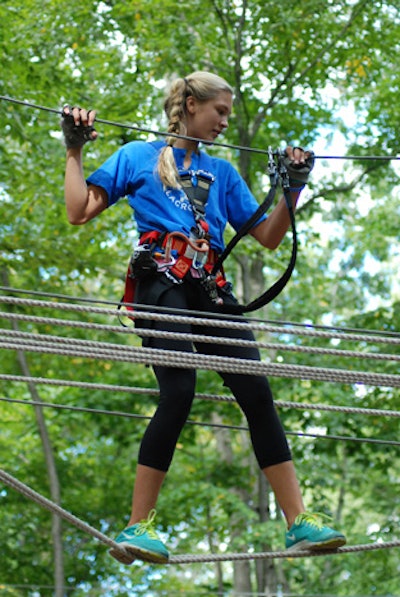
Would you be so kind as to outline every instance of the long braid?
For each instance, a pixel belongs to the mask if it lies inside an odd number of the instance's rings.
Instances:
[[[185,123],[186,117],[186,100],[188,96],[193,96],[198,102],[205,102],[215,97],[222,91],[227,91],[233,95],[233,90],[229,84],[222,78],[214,74],[202,71],[197,71],[184,78],[178,78],[172,84],[164,104],[164,109],[168,119],[168,133],[172,133],[175,135],[186,135],[186,129]],[[173,147],[177,138],[173,136],[168,136],[166,140],[167,145],[161,150],[158,161],[157,167],[157,171],[163,185],[167,187],[180,188],[179,178],[173,154]]]
[[[165,102],[164,107],[166,113],[169,118],[168,129],[169,133],[184,135],[186,132],[186,128],[184,124],[186,92],[186,81],[180,78],[175,80],[172,86],[168,97]],[[174,188],[179,188],[178,175],[172,148],[176,141],[176,137],[169,135],[166,139],[167,146],[161,151],[158,162],[158,173],[163,185]]]

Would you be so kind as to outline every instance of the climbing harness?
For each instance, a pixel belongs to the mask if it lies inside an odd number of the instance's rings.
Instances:
[[[173,283],[181,283],[189,270],[193,277],[198,279],[212,301],[223,313],[240,314],[258,309],[270,302],[281,292],[290,278],[296,263],[297,249],[297,238],[294,214],[290,193],[291,189],[283,152],[276,154],[269,147],[268,158],[268,173],[270,180],[270,189],[265,199],[255,212],[242,226],[220,255],[210,248],[209,227],[204,215],[210,187],[215,180],[211,174],[203,170],[194,171],[186,170],[180,172],[180,176],[182,187],[192,207],[195,223],[190,232],[189,237],[179,232],[169,232],[150,231],[141,235],[139,243],[131,258],[126,278],[124,296],[122,300],[128,310],[132,311],[137,280],[162,272]],[[230,292],[231,284],[226,280],[222,264],[236,245],[256,224],[273,203],[280,181],[289,215],[292,232],[292,251],[289,263],[285,271],[277,281],[259,297],[248,304],[226,305],[218,290]]]
[[[212,301],[217,305],[222,305],[223,301],[219,296],[217,288],[222,288],[228,284],[221,267],[218,271],[212,272],[218,256],[215,250],[211,249],[210,244],[209,226],[205,218],[205,211],[210,187],[216,178],[211,174],[203,170],[181,170],[179,174],[182,188],[191,205],[194,217],[194,225],[191,229],[189,237],[183,233],[177,231],[169,232],[150,231],[143,233],[129,263],[125,284],[123,303],[133,303],[137,280],[143,279],[156,273],[163,273],[172,283],[181,284],[187,273],[191,271],[192,277],[198,279]],[[129,304],[126,309],[133,310]]]

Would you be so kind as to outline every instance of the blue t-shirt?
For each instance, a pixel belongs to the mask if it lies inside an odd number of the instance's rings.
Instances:
[[[194,224],[194,216],[190,202],[182,189],[164,188],[156,171],[159,152],[165,145],[164,141],[151,142],[135,141],[126,144],[116,152],[98,169],[88,177],[87,183],[102,187],[107,193],[109,206],[126,196],[133,210],[139,233],[155,230],[162,232],[179,231],[188,236]],[[193,174],[200,169],[216,177],[209,190],[205,218],[209,226],[210,240],[211,247],[220,253],[224,248],[223,234],[228,221],[237,231],[258,208],[258,204],[245,182],[236,170],[228,161],[215,157],[211,157],[203,151],[192,153],[192,160],[189,172]],[[186,153],[185,149],[173,148],[174,155],[178,171],[185,170],[183,164]]]

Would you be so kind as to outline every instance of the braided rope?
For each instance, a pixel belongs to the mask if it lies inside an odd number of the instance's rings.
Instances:
[[[173,315],[162,313],[152,311],[145,305],[134,305],[137,309],[136,314],[142,320],[162,321],[203,326],[211,326],[228,329],[247,330],[274,333],[279,333],[329,339],[337,339],[361,342],[370,342],[372,338],[374,342],[395,345],[400,345],[400,334],[375,335],[357,334],[341,331],[337,332],[310,330],[300,330],[293,327],[289,329],[287,325],[268,324],[249,321],[244,321],[239,318],[219,314],[214,317],[204,317],[188,315]],[[89,307],[49,301],[45,301],[4,296],[0,296],[0,303],[13,304],[23,306],[37,307],[84,313],[89,313],[117,317],[121,317],[121,312],[116,310],[97,307]],[[0,313],[4,317],[9,315],[5,313]]]
[[[159,330],[135,328],[122,328],[125,332],[142,337],[158,338],[215,344],[228,345],[239,347],[256,347],[269,350],[324,355],[376,360],[400,361],[400,355],[388,353],[369,353],[358,351],[303,346],[299,345],[265,342],[242,339],[200,334],[174,332]],[[77,328],[117,332],[121,331],[121,327],[102,324],[96,324],[51,318],[38,317],[13,314],[4,314],[6,319],[65,326]],[[23,332],[7,329],[0,329],[3,336],[35,339],[50,338],[55,336]]]
[[[77,357],[139,363],[150,365],[166,365],[179,368],[199,368],[203,369],[246,374],[267,375],[278,377],[347,383],[357,383],[375,386],[400,387],[400,375],[349,371],[330,368],[315,367],[300,365],[273,363],[238,358],[206,355],[181,351],[174,351],[151,348],[137,347],[107,343],[90,342],[83,340],[77,341],[73,339],[52,337],[52,342],[43,341],[39,347],[36,343],[20,341],[7,342],[0,339],[0,343],[5,349],[18,350]],[[63,348],[63,344],[67,344],[67,348]]]
[[[266,559],[310,557],[326,555],[332,555],[395,548],[400,546],[400,541],[389,541],[391,542],[374,543],[349,546],[340,548],[336,551],[328,550],[317,552],[306,550],[265,552],[253,553],[233,553],[204,555],[190,554],[176,556],[172,556],[169,561],[169,564],[203,563],[208,562]],[[7,485],[51,512],[59,516],[78,528],[110,547],[117,549],[126,554],[125,549],[107,536],[42,495],[3,470],[0,468],[0,479]]]
[[[252,316],[248,318],[250,322],[260,322],[270,324],[276,326],[284,326],[285,331],[288,326],[299,329],[313,329],[334,330],[339,333],[359,333],[364,332],[369,337],[373,336],[378,337],[395,337],[400,338],[400,332],[388,330],[357,329],[335,325],[331,326],[319,324],[302,323],[289,321],[269,320],[262,319]],[[76,297],[69,295],[51,292],[28,290],[7,286],[0,286],[0,292],[5,291],[9,297],[11,293],[21,295],[37,296],[55,299],[59,299],[63,301],[78,301],[85,304],[95,304],[110,305],[119,309],[123,306],[137,307],[135,304],[116,302],[116,301],[83,296]],[[191,315],[204,315],[204,312],[189,310],[185,310],[174,308],[169,308],[167,313],[183,313]],[[233,315],[228,317],[234,321],[241,321],[243,316]],[[165,312],[164,308],[153,306],[152,310]],[[224,319],[229,316],[223,315]],[[139,305],[140,308],[145,305]]]
[[[118,549],[124,553],[126,553],[124,549],[117,543],[90,525],[84,522],[77,517],[23,483],[0,468],[0,479],[6,484],[28,498],[37,503],[46,509],[64,519],[81,530],[89,534],[110,547]]]
[[[52,379],[39,377],[4,374],[0,374],[0,380],[43,385],[74,387],[86,389],[99,390],[114,392],[122,392],[138,394],[158,396],[159,392],[158,388],[145,388],[134,386],[127,386],[68,380]],[[286,408],[344,413],[349,414],[357,414],[371,416],[385,416],[389,417],[400,418],[400,411],[394,411],[392,410],[326,405],[318,403],[314,404],[275,400],[274,403],[277,407]],[[235,398],[230,395],[224,395],[196,393],[195,398],[213,401],[229,402],[237,404]],[[126,416],[132,416],[132,413],[126,413]]]
[[[341,547],[336,550],[323,550],[319,551],[303,550],[286,550],[270,552],[246,553],[231,553],[221,554],[199,555],[192,554],[179,556],[172,556],[169,562],[175,564],[216,562],[229,561],[257,560],[262,559],[286,559],[345,554],[346,553],[352,553],[370,551],[374,551],[382,549],[390,549],[400,547],[400,539],[388,542],[363,544]]]

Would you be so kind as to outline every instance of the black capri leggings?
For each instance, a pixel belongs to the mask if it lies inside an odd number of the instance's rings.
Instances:
[[[140,446],[138,463],[166,472],[169,468],[180,433],[189,415],[195,392],[196,374],[195,369],[182,369],[166,366],[153,366],[160,390],[158,407],[145,432]],[[261,469],[272,465],[291,460],[291,454],[282,425],[274,407],[272,395],[267,378],[263,376],[218,372],[224,383],[233,393],[247,420],[254,452]],[[197,279],[189,277],[181,284],[174,284],[163,275],[139,281],[136,289],[135,302],[139,304],[154,305],[165,307],[215,312],[216,308]],[[194,352],[194,347],[197,352],[203,354],[259,360],[260,356],[257,347],[240,347],[202,342],[191,342],[187,340],[174,340],[159,338],[143,340],[145,345],[160,349]],[[210,326],[193,326],[179,323],[141,320],[137,312],[135,321],[136,327],[148,327],[159,330],[227,337],[232,337],[255,341],[251,330],[235,330]],[[223,294],[224,302],[237,303],[231,294]]]

